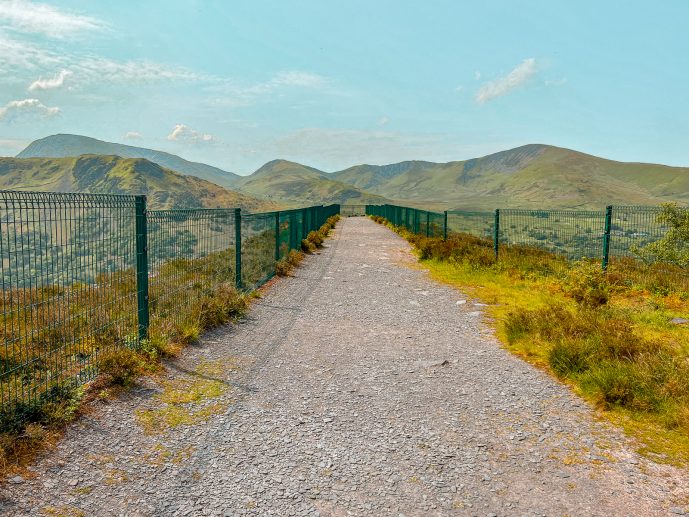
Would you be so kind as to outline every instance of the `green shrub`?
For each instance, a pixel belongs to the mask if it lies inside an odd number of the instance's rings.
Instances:
[[[97,363],[100,373],[107,377],[109,381],[113,384],[121,386],[130,386],[136,378],[142,373],[144,365],[142,359],[134,350],[127,348],[121,348],[106,353],[100,357]]]
[[[587,260],[575,262],[567,274],[566,281],[567,294],[571,297],[579,304],[591,308],[596,308],[607,304],[610,298],[611,287],[605,272],[598,263]]]

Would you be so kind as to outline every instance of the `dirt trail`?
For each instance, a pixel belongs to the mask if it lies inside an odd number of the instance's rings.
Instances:
[[[169,369],[168,378],[131,392],[124,400],[98,403],[91,414],[71,427],[59,448],[34,466],[35,479],[17,479],[2,488],[1,515],[492,515],[682,515],[689,496],[687,473],[640,458],[619,431],[595,420],[589,407],[552,379],[504,351],[481,321],[481,309],[457,291],[430,281],[423,271],[404,263],[413,261],[407,242],[366,218],[344,219],[320,256],[309,257],[293,278],[279,280],[268,287],[243,324],[210,332]]]

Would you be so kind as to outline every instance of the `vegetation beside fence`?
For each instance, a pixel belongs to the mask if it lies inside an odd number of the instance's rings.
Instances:
[[[339,212],[339,205],[321,206],[278,212],[244,214],[238,209],[198,209],[147,211],[144,196],[122,196],[13,192],[0,192],[0,278],[2,282],[2,328],[4,345],[0,350],[0,468],[15,462],[27,450],[48,439],[52,431],[74,415],[83,394],[82,385],[100,375],[98,382],[122,386],[129,384],[136,375],[156,368],[161,357],[177,353],[185,344],[196,339],[203,330],[229,321],[245,312],[248,293],[277,273],[284,258],[300,253],[304,242],[321,242]]]
[[[436,279],[459,287],[488,305],[487,311],[496,325],[498,335],[509,350],[542,367],[573,386],[575,390],[602,409],[606,415],[643,441],[642,450],[660,461],[689,463],[689,330],[684,319],[689,315],[689,293],[685,270],[672,260],[663,260],[658,250],[681,249],[687,244],[681,231],[658,233],[657,241],[649,242],[643,234],[644,244],[635,247],[636,256],[612,257],[606,271],[602,267],[601,258],[570,258],[570,254],[532,245],[501,243],[497,255],[494,238],[462,232],[432,230],[427,238],[425,225],[394,225],[382,216],[373,215],[374,220],[388,224],[414,245],[422,262]],[[677,213],[677,206],[653,211],[660,220],[656,225],[661,226],[664,214]],[[649,250],[653,251],[653,261],[649,260]]]

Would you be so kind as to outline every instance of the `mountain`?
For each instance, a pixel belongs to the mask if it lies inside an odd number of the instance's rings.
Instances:
[[[689,168],[649,164],[618,162],[567,149],[541,144],[532,144],[470,160],[442,163],[413,161],[381,166],[359,165],[334,173],[330,177],[387,198],[439,209],[484,209],[500,207],[525,208],[600,208],[608,204],[657,204],[669,201],[689,203]]]
[[[155,209],[205,207],[209,208],[238,207],[254,212],[274,209],[277,205],[249,196],[231,191],[210,182],[192,176],[182,175],[143,158],[122,158],[118,156],[84,155],[78,157],[56,158],[0,158],[0,189],[17,190],[122,194],[144,194],[148,196],[149,207]]]
[[[329,174],[314,168],[308,167],[297,163],[284,160],[275,160],[267,163],[249,176],[242,177],[236,184],[236,188],[243,192],[262,198],[296,205],[313,204],[347,203],[352,204],[374,204],[388,202],[385,198],[364,191],[352,185],[338,181]]]
[[[33,142],[16,156],[19,158],[54,158],[73,157],[87,154],[96,155],[113,155],[125,158],[144,158],[163,167],[185,174],[198,177],[225,187],[231,187],[236,183],[240,176],[206,164],[188,161],[178,156],[166,152],[103,141],[84,136],[67,134],[57,134],[40,139]]]

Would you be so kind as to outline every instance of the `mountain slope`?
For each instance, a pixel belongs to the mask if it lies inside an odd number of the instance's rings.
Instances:
[[[363,191],[355,186],[335,180],[332,176],[317,169],[284,160],[274,160],[266,164],[249,176],[241,178],[235,186],[242,191],[263,198],[297,205],[312,204],[347,203],[353,204],[380,203],[387,202],[384,198]]]
[[[126,158],[144,158],[163,167],[185,174],[198,177],[222,186],[233,186],[239,178],[238,175],[206,164],[188,161],[178,156],[160,151],[107,142],[84,136],[65,134],[59,134],[46,137],[35,141],[17,155],[17,158],[51,158],[74,157],[86,154],[99,155],[114,155]]]
[[[467,208],[471,209],[505,207],[542,208],[600,208],[608,204],[657,204],[668,201],[689,202],[689,168],[671,167],[661,165],[617,162],[554,146],[531,144],[479,158],[448,163],[408,162],[385,166],[362,165],[333,173],[333,177],[368,190],[384,197],[443,208]]]
[[[123,194],[144,194],[148,196],[149,207],[155,209],[208,207],[206,208],[239,207],[252,211],[261,211],[275,208],[274,204],[228,190],[210,182],[191,176],[183,175],[141,158],[123,158],[116,156],[84,155],[79,157],[57,158],[0,158],[0,189],[18,190]]]

